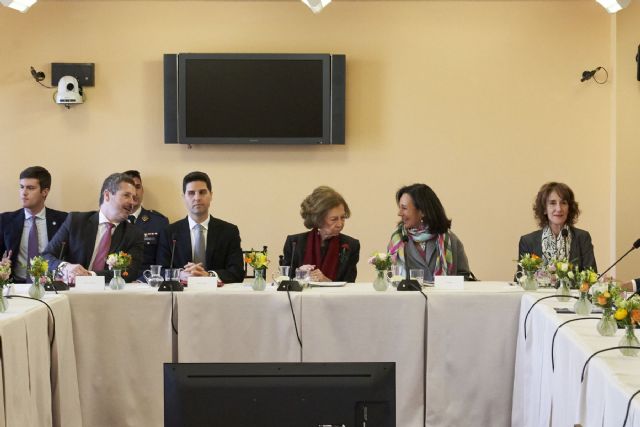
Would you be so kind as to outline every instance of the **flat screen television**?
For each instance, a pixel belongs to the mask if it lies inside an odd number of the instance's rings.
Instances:
[[[189,144],[344,144],[344,127],[345,55],[315,54],[205,54],[181,53],[165,55],[165,142]]]
[[[330,426],[355,427],[395,427],[395,362],[381,363],[250,363],[224,364],[220,363],[164,364],[164,427],[170,427],[306,427]]]

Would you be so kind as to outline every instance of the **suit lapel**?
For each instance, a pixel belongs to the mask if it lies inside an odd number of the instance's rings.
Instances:
[[[10,249],[14,252],[13,253],[12,259],[15,255],[16,260],[19,251],[20,243],[22,236],[22,234],[24,227],[25,216],[23,208],[17,214],[13,220],[10,229],[10,239],[11,245]]]
[[[184,266],[187,262],[191,262],[193,258],[192,251],[191,235],[188,218],[184,218],[179,225],[177,230],[176,243],[179,249],[179,253],[183,253],[185,262],[180,267]]]
[[[339,236],[339,263],[338,270],[336,274],[336,282],[339,277],[343,277],[348,264],[348,260],[350,255],[351,248],[344,250],[344,256],[342,256],[343,250],[343,246],[346,242],[344,237],[341,233]]]
[[[218,231],[214,219],[210,214],[209,222],[209,226],[207,231],[206,254],[205,260],[207,264],[204,269],[209,269],[209,264],[213,265],[212,261],[215,247],[218,241],[217,236],[218,238]]]
[[[99,215],[97,211],[88,218],[88,219],[83,230],[82,236],[80,236],[80,240],[84,242],[84,247],[85,261],[83,264],[83,266],[89,267],[93,253],[96,241],[96,237],[98,229],[98,223]]]
[[[126,230],[129,225],[128,221],[122,221],[115,229],[111,237],[111,241],[110,246],[109,253],[117,252],[122,245],[125,236]]]
[[[308,232],[306,232],[301,234],[299,239],[295,248],[295,253],[292,254],[292,258],[295,261],[294,266],[299,266],[304,265],[304,255],[306,252],[306,247],[308,236]],[[295,271],[290,273],[295,276]]]

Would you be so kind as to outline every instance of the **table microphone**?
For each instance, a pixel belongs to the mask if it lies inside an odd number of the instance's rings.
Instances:
[[[598,276],[598,281],[605,274],[610,270],[619,262],[635,249],[636,249],[640,248],[640,239],[637,239],[633,244],[631,248],[625,253],[614,263],[611,266]]]
[[[158,289],[159,292],[169,291],[173,292],[174,291],[182,291],[185,289],[179,281],[168,280],[164,280],[161,285]],[[176,240],[172,235],[172,243],[170,265],[170,270],[174,269],[173,268],[174,256],[175,252]]]
[[[279,291],[291,291],[298,292],[302,291],[302,285],[296,280],[285,280],[281,281],[277,289]],[[294,259],[297,254],[296,251],[297,242],[298,241],[294,240],[291,242],[292,246],[292,252],[290,264],[290,269],[289,276],[291,277],[292,274],[296,274],[293,271]]]
[[[409,235],[403,234],[402,240],[404,243],[405,248],[404,253],[405,277],[398,285],[397,290],[400,291],[421,291],[421,287],[419,282],[414,279],[410,279],[410,273],[407,261],[407,252],[406,248],[408,244],[409,240]]]
[[[69,290],[69,285],[59,280],[55,280],[55,276],[56,277],[59,270],[59,264],[54,271],[53,278],[52,282],[45,285],[45,290],[51,291],[52,289],[56,293],[59,291],[64,291]],[[63,253],[66,245],[66,241],[61,242],[61,248],[59,253],[58,260],[61,262],[63,259]]]

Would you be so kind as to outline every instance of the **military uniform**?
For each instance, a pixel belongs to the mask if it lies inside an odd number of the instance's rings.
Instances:
[[[144,253],[142,267],[142,271],[149,269],[149,266],[156,263],[156,254],[158,246],[158,242],[159,234],[169,225],[169,221],[167,217],[156,211],[152,210],[148,210],[142,207],[140,213],[136,219],[134,224],[144,232]],[[141,275],[138,280],[145,281],[143,276]]]

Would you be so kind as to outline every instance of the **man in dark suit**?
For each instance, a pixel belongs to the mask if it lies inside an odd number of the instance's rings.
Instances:
[[[26,269],[30,259],[41,253],[65,220],[67,213],[44,207],[50,189],[51,181],[51,175],[45,168],[38,166],[33,166],[22,171],[19,176],[20,196],[23,208],[12,212],[7,212],[0,214],[0,254],[4,254],[10,258],[12,263],[13,280],[17,283],[23,283],[28,280]]]
[[[186,281],[189,276],[206,276],[215,271],[222,282],[228,283],[241,282],[244,278],[242,251],[240,244],[240,236],[238,228],[234,225],[211,216],[209,210],[212,199],[211,184],[209,176],[202,172],[191,172],[183,178],[183,196],[188,212],[187,217],[169,225],[161,235],[158,251],[157,262],[165,267],[179,267],[184,269],[180,280]],[[172,263],[172,249],[175,244],[175,251]]]
[[[129,170],[124,173],[132,177],[135,186],[136,192],[132,214],[129,215],[128,220],[142,230],[144,234],[144,253],[142,265],[142,271],[149,269],[150,265],[155,264],[157,253],[159,235],[169,224],[168,218],[157,211],[145,209],[142,205],[144,196],[144,189],[139,171],[135,170]],[[141,275],[138,279],[143,281],[144,277]]]
[[[43,255],[48,261],[50,270],[60,269],[69,282],[74,282],[76,276],[97,275],[105,275],[109,281],[113,274],[107,269],[106,260],[108,254],[123,251],[131,255],[132,261],[124,277],[128,282],[140,276],[144,245],[143,232],[128,221],[128,215],[132,213],[135,194],[135,186],[132,178],[122,173],[114,173],[105,179],[101,189],[99,211],[83,212],[71,212],[56,235],[46,248]]]

